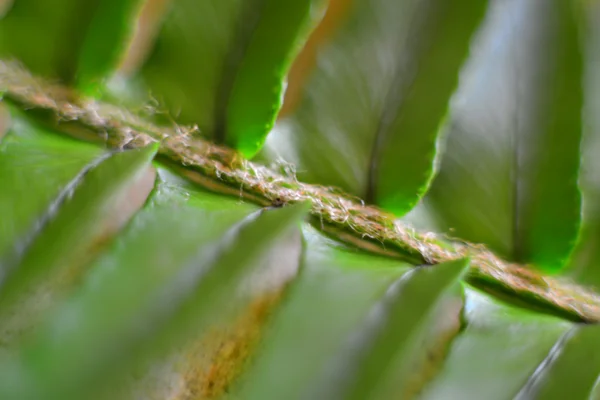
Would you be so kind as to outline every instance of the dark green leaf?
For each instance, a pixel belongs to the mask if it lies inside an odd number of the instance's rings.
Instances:
[[[146,352],[172,342],[181,343],[182,335],[189,334],[210,314],[217,312],[222,299],[231,297],[242,273],[247,273],[249,265],[272,244],[278,236],[297,224],[306,211],[303,205],[247,215],[254,208],[222,197],[161,184],[144,210],[135,217],[128,229],[93,269],[77,292],[49,318],[36,335],[20,347],[17,358],[5,358],[0,365],[0,370],[12,373],[0,382],[2,397],[11,392],[13,398],[80,398],[96,380],[103,380],[128,362],[135,351],[146,344]]]
[[[468,260],[458,260],[430,267],[416,268],[403,276],[391,286],[383,299],[372,308],[363,326],[353,332],[345,350],[336,360],[330,373],[325,374],[315,389],[311,398],[328,399],[364,399],[389,398],[389,391],[395,387],[402,387],[410,371],[414,358],[415,346],[424,327],[430,321],[428,317],[439,303],[446,291],[456,284],[468,265]],[[402,375],[396,376],[399,368]]]
[[[137,8],[141,0],[91,0],[87,1],[71,0],[17,0],[0,21],[0,56],[16,57],[34,72],[50,77],[57,77],[67,83],[72,83],[77,79],[82,87],[87,88],[89,84],[107,75],[116,65],[132,28]]]
[[[427,385],[419,398],[432,399],[452,398],[470,400],[502,400],[513,397],[527,381],[547,355],[556,341],[570,328],[571,324],[553,317],[536,314],[499,303],[491,298],[467,287],[464,316],[466,328],[454,341],[440,373]]]
[[[270,141],[276,153],[298,166],[299,176],[302,180],[337,186],[399,214],[407,212],[424,193],[432,176],[439,127],[445,116],[450,98],[458,82],[459,70],[468,53],[471,36],[482,19],[487,6],[487,1],[472,2],[465,0],[412,2],[389,0],[356,0],[347,20],[331,41],[318,52],[317,69],[313,72],[297,111],[279,122]]]
[[[314,381],[325,365],[340,349],[340,345],[349,332],[357,327],[369,309],[385,291],[388,285],[408,270],[409,265],[381,257],[368,255],[352,249],[345,248],[323,237],[308,226],[305,230],[306,244],[301,273],[291,287],[284,304],[274,318],[272,325],[265,335],[262,348],[239,388],[239,399],[262,399],[271,398],[292,399],[299,398]]]
[[[236,0],[210,1],[174,0],[158,39],[154,50],[142,72],[152,92],[178,121],[188,124],[197,124],[203,134],[237,149],[249,158],[260,149],[281,105],[283,81],[293,55],[297,49],[299,39],[306,30],[314,0],[258,0],[246,1]]]
[[[557,270],[564,264],[577,237],[580,222],[581,198],[577,185],[580,154],[582,99],[582,62],[575,9],[579,3],[559,0],[523,2],[497,2],[479,41],[475,55],[468,66],[458,94],[446,150],[439,173],[431,188],[428,198],[440,215],[443,228],[464,239],[488,244],[503,256],[515,261],[535,263],[548,270]]]

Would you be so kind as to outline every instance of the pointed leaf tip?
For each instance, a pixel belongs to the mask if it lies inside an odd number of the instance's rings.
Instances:
[[[291,62],[310,26],[314,0],[252,0],[248,1],[232,0],[200,2],[192,0],[177,0],[172,2],[170,11],[166,17],[155,46],[141,72],[145,82],[155,96],[181,123],[197,125],[202,132],[217,142],[226,144],[237,149],[248,158],[252,157],[261,147],[281,106],[283,83]]]
[[[581,3],[576,1],[532,1],[491,2],[491,10],[481,31],[471,59],[465,69],[453,108],[445,152],[440,164],[440,170],[425,198],[438,216],[440,229],[472,242],[484,243],[504,258],[521,263],[532,263],[548,272],[560,271],[569,257],[579,234],[582,204],[578,184],[581,151],[583,88],[583,62],[576,9]]]

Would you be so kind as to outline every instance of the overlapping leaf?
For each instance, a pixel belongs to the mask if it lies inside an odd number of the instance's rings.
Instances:
[[[392,282],[408,270],[409,265],[379,257],[366,255],[351,249],[345,249],[327,239],[308,227],[305,231],[306,245],[301,274],[291,288],[271,327],[266,333],[261,350],[239,389],[239,396],[246,399],[262,399],[269,396],[276,398],[297,398],[308,389],[307,384],[313,381],[326,362],[334,356],[344,338],[355,327]]]
[[[466,260],[459,260],[438,265],[434,268],[416,268],[404,275],[389,288],[385,296],[370,312],[364,324],[355,331],[347,349],[335,360],[333,373],[325,373],[314,391],[315,398],[332,399],[389,399],[398,388],[406,389],[416,355],[421,349],[419,345],[419,336],[431,321],[428,318],[449,289],[457,283],[468,264]]]
[[[465,268],[464,260],[407,271],[409,265],[337,245],[308,228],[303,272],[293,285],[236,393],[245,399],[292,398],[378,398],[419,393],[421,399],[588,398],[600,372],[597,326],[582,326],[500,304],[467,287],[463,331],[443,341],[451,351],[424,375],[418,358],[431,358],[427,333],[437,335],[438,308]],[[268,210],[198,191],[185,184],[160,181],[146,206],[87,273],[81,285],[23,340],[0,348],[0,397],[12,399],[90,398],[98,388],[132,364],[163,353],[201,331],[214,315],[224,313],[259,259],[289,230],[295,230],[305,211],[302,205]],[[577,179],[582,77],[577,24],[570,2],[558,0],[498,1],[465,78],[455,109],[446,158],[427,204],[435,207],[445,228],[469,240],[486,242],[507,257],[556,269],[566,258],[577,233],[580,209]],[[470,38],[487,6],[487,2],[356,0],[349,8],[348,20],[331,42],[319,50],[319,62],[297,111],[281,122],[274,143],[290,137],[295,150],[277,149],[299,163],[299,173],[305,179],[337,185],[402,215],[424,192],[432,173],[438,133],[462,63],[468,53]],[[279,106],[282,78],[311,12],[311,0],[198,1],[174,0],[155,49],[142,73],[153,93],[179,122],[197,123],[205,134],[252,156],[260,147]],[[9,313],[30,318],[30,309],[14,306],[13,295],[27,296],[31,283],[66,265],[88,262],[90,246],[103,231],[103,218],[116,212],[119,199],[149,165],[156,147],[107,155],[97,149],[54,136],[17,116],[12,130],[0,143],[0,267],[5,268],[0,299],[1,332],[11,327]],[[13,54],[41,73],[89,88],[114,65],[138,1],[91,2],[18,0],[0,25],[0,53]],[[450,315],[458,332],[458,310]],[[420,376],[414,390],[411,372]]]
[[[425,191],[432,174],[437,145],[438,129],[444,118],[450,98],[457,84],[459,71],[468,53],[471,37],[485,13],[487,2],[453,1],[427,1],[423,2],[384,0],[371,1],[362,0],[353,2],[346,21],[329,42],[318,49],[316,68],[309,78],[305,92],[296,110],[278,123],[270,141],[275,152],[298,167],[299,175],[303,180],[337,186],[399,214],[407,212]]]
[[[279,305],[289,282],[298,272],[302,247],[300,230],[295,227],[278,237],[260,259],[245,268],[247,272],[233,291],[220,289],[226,297],[225,302],[210,301],[210,323],[205,324],[199,329],[191,329],[187,338],[176,333],[183,328],[179,323],[166,336],[173,345],[162,354],[156,352],[156,340],[148,346],[152,348],[149,355],[142,351],[142,361],[134,370],[134,379],[122,376],[123,385],[116,392],[111,384],[102,400],[111,400],[137,398],[178,398],[192,395],[201,395],[208,398],[219,398],[230,391],[231,386],[248,366],[272,313]],[[191,321],[195,319],[199,306],[195,303]],[[214,195],[216,201],[223,199]]]
[[[466,289],[466,295],[464,317],[466,326],[463,332],[455,338],[440,372],[424,388],[419,398],[424,399],[457,398],[468,400],[473,399],[502,399],[513,398],[521,389],[547,356],[553,346],[572,325],[556,318],[517,309],[500,303],[472,289]],[[580,370],[585,370],[590,366],[582,365]]]
[[[579,326],[570,330],[553,347],[546,358],[538,367],[527,383],[514,399],[521,400],[533,398],[547,400],[553,399],[557,400],[566,398],[581,399],[589,399],[600,375],[600,348],[598,341],[600,330],[598,326]]]
[[[3,216],[0,220],[0,257],[5,256],[13,243],[26,234],[30,227],[35,225],[36,220],[42,216],[46,208],[68,183],[74,179],[83,168],[101,155],[102,151],[96,147],[70,140],[57,134],[49,134],[14,114],[11,129],[0,143],[0,179],[2,186],[0,193],[0,210]]]
[[[12,273],[11,280],[28,279],[34,274],[33,270],[49,270],[53,265],[66,262],[87,249],[104,229],[102,217],[106,217],[123,192],[127,192],[127,186],[131,184],[144,173],[156,152],[157,146],[151,146],[146,149],[117,153],[82,173],[86,174],[83,179],[71,181],[48,207],[26,233],[16,239],[13,247],[2,260],[3,276]],[[15,286],[12,281],[9,286]]]
[[[18,349],[18,356],[5,358],[0,364],[1,369],[12,376],[1,382],[2,397],[35,398],[80,398],[98,380],[105,380],[116,367],[125,364],[141,346],[151,340],[151,346],[144,349],[147,354],[177,338],[177,343],[209,315],[218,311],[219,300],[234,295],[235,284],[251,263],[281,234],[298,223],[305,210],[303,205],[250,214],[253,207],[201,193],[195,193],[166,185],[159,185],[145,210],[137,215],[128,229],[93,269],[76,293],[41,326],[38,333]]]
[[[580,282],[598,288],[600,287],[600,248],[598,244],[600,240],[600,158],[596,156],[600,150],[600,68],[597,68],[600,64],[600,3],[592,2],[587,3],[587,20],[589,28],[589,38],[586,48],[585,111],[584,109],[585,127],[582,148],[582,174],[580,181],[583,197],[583,220],[581,236],[570,264],[569,274]]]
[[[309,24],[315,0],[292,0],[284,2],[277,0],[255,0],[247,1],[235,0],[213,1],[175,0],[171,5],[153,52],[142,71],[145,80],[152,93],[177,121],[189,124],[196,124],[204,135],[238,149],[249,158],[260,149],[280,107],[284,78],[299,41]]]
[[[141,204],[148,192],[138,185],[138,181],[146,181],[147,173],[157,147],[97,157],[101,151],[55,136],[16,117],[13,133],[6,138],[0,163],[5,184],[2,193],[2,240],[6,243],[0,258],[3,288],[0,292],[0,315],[3,320],[0,336],[4,342],[11,342],[17,332],[24,331],[55,301],[54,297],[78,270],[86,265]],[[131,192],[131,188],[141,191],[139,195]]]
[[[46,76],[60,79],[67,83],[73,83],[77,81],[82,88],[86,89],[106,76],[116,65],[127,40],[133,29],[136,12],[141,0],[93,0],[89,1],[67,0],[18,0],[9,8],[4,16],[0,18],[0,55],[14,57],[23,63],[33,71]]]
[[[346,389],[345,385],[354,379],[331,379],[338,372],[344,374],[360,371],[357,375],[359,389],[368,391],[378,384],[377,378],[392,369],[387,361],[401,353],[407,365],[415,359],[405,356],[412,351],[402,345],[413,341],[423,325],[419,323],[408,323],[407,319],[395,314],[393,318],[388,312],[402,310],[425,320],[432,305],[443,293],[442,287],[449,282],[454,282],[458,272],[464,268],[464,263],[453,266],[443,266],[438,270],[419,270],[407,272],[407,265],[383,258],[361,254],[355,250],[341,248],[308,229],[307,234],[307,247],[304,259],[304,269],[291,291],[286,302],[265,338],[263,348],[241,386],[238,393],[241,398],[258,399],[269,397],[284,398],[335,398],[347,398],[319,392],[330,390],[336,391]],[[353,359],[368,349],[377,349],[363,362]],[[419,282],[423,278],[430,283],[427,290]],[[452,279],[443,280],[444,272],[451,272]],[[362,340],[352,340],[352,334],[359,335]],[[389,293],[385,295],[386,289],[396,280]],[[387,340],[394,340],[394,346],[388,347]],[[358,347],[348,349],[349,343]],[[435,283],[444,283],[438,288]],[[403,297],[400,302],[396,296]]]
[[[566,260],[577,237],[580,222],[581,198],[577,185],[580,154],[582,99],[582,59],[579,36],[578,2],[550,1],[509,1],[496,3],[478,43],[476,53],[465,72],[454,109],[445,155],[442,161],[439,174],[432,185],[427,201],[435,206],[444,230],[450,230],[453,235],[472,241],[486,243],[504,257],[521,262],[532,262],[549,270],[558,270]]]

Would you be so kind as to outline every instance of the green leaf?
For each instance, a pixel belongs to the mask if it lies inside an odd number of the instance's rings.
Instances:
[[[206,1],[174,0],[159,36],[154,50],[142,71],[144,78],[152,92],[179,122],[197,125],[203,134],[239,150],[247,157],[252,157],[260,148],[273,123],[281,104],[284,78],[311,16],[314,0],[256,0],[244,2],[240,0]]]
[[[127,47],[128,40],[133,34],[135,23],[134,18],[138,16],[143,0],[103,0],[98,5],[93,18],[87,28],[77,64],[77,82],[80,90],[89,94],[99,90],[104,79],[109,77],[110,73],[116,68]]]
[[[162,354],[156,354],[156,347],[161,348],[160,342],[165,340],[152,341],[145,346],[151,351],[140,350],[143,358],[132,371],[133,379],[126,375],[116,392],[111,384],[105,400],[129,399],[134,391],[137,398],[181,398],[193,393],[202,393],[205,397],[216,398],[229,391],[231,386],[250,363],[262,338],[271,315],[285,299],[288,285],[297,275],[301,260],[302,244],[300,228],[294,226],[289,232],[285,232],[269,245],[269,249],[249,266],[245,267],[246,271],[234,290],[218,288],[227,298],[206,304],[212,308],[209,322],[193,329],[181,323],[162,336],[175,345]],[[191,332],[186,339],[177,334],[181,330]],[[190,320],[193,325],[198,309],[197,304]],[[159,371],[169,371],[166,375]],[[197,303],[192,299],[191,304]]]
[[[415,346],[424,327],[430,321],[428,317],[439,303],[446,291],[456,284],[468,265],[468,260],[459,260],[428,267],[416,268],[404,275],[391,286],[385,296],[371,311],[363,326],[353,333],[345,352],[336,359],[333,372],[324,375],[314,391],[312,398],[344,399],[389,398],[390,380],[394,382],[391,387],[402,387],[410,371],[414,357]],[[401,377],[396,374],[397,368],[401,369]]]
[[[305,230],[306,244],[301,271],[265,334],[262,347],[236,392],[240,398],[252,400],[270,398],[292,399],[299,398],[313,382],[326,363],[339,351],[341,342],[348,333],[359,325],[369,309],[385,291],[389,284],[411,267],[404,263],[382,257],[369,255],[354,249],[344,247],[326,238],[307,226]]]
[[[92,0],[88,1],[70,0],[17,0],[0,20],[0,57],[15,57],[36,73],[50,77],[59,78],[66,83],[72,83],[77,79],[83,88],[108,74],[115,66],[134,25],[133,20],[141,0]]]
[[[29,227],[28,231],[16,239],[12,249],[0,259],[3,277],[3,287],[0,293],[0,314],[4,319],[2,334],[8,327],[7,318],[21,310],[26,309],[24,302],[31,298],[33,287],[46,284],[50,281],[49,276],[60,271],[68,271],[85,264],[101,249],[100,242],[105,241],[126,221],[117,221],[117,226],[111,226],[111,218],[118,213],[117,207],[123,207],[123,196],[131,196],[127,189],[141,178],[150,166],[153,157],[158,146],[149,146],[148,148],[117,153],[108,158],[101,159],[83,171],[77,179],[67,184],[42,215]],[[39,303],[43,299],[32,299]]]
[[[600,158],[596,156],[600,151],[600,70],[597,66],[597,60],[600,60],[600,3],[594,2],[586,2],[586,14],[589,32],[587,38],[586,57],[585,104],[584,117],[586,121],[586,128],[583,135],[580,184],[583,198],[583,220],[579,241],[575,249],[567,272],[580,283],[597,288],[600,287],[600,236]]]
[[[440,283],[445,271],[456,278],[466,265],[462,262],[442,266],[437,274],[438,280],[427,279],[431,272],[422,274],[420,268],[412,279],[413,272],[406,273],[408,265],[392,260],[363,254],[355,250],[343,248],[316,234],[312,229],[308,229],[303,271],[291,289],[286,301],[263,340],[263,349],[257,356],[236,394],[243,399],[278,398],[299,398],[302,393],[306,394],[320,376],[325,378],[325,386],[330,385],[327,365],[339,367],[345,374],[347,365],[369,367],[371,359],[361,362],[347,362],[344,352],[351,333],[371,335],[373,326],[366,323],[367,328],[361,327],[366,315],[381,312],[385,313],[388,301],[379,299],[391,282],[402,274],[416,286],[402,286],[402,294],[410,296],[411,306],[403,308],[403,312],[424,320],[436,301],[427,303],[428,295],[435,293],[438,297],[441,292],[434,282]],[[392,325],[386,325],[391,320],[386,318],[385,330],[390,336],[376,334],[373,355],[382,372],[386,372],[386,361],[397,358],[383,360],[378,350],[386,346],[388,355],[396,354],[383,342],[393,340],[392,350],[396,348],[398,338],[402,343],[402,334],[397,331],[401,327],[414,326],[409,335],[414,339],[412,335],[424,325],[408,325],[405,319],[395,319]],[[325,395],[311,392],[309,398],[338,398]],[[421,291],[419,301],[412,297],[417,295],[417,291]],[[404,348],[405,354],[409,352],[408,348]],[[375,383],[371,379],[368,384]]]
[[[275,153],[298,166],[299,176],[302,180],[336,186],[401,215],[408,211],[424,193],[432,176],[439,128],[444,119],[450,98],[458,82],[459,71],[468,54],[471,36],[484,16],[487,1],[472,2],[467,0],[412,2],[389,0],[357,0],[354,4],[345,23],[327,45],[323,45],[317,55],[317,68],[311,75],[303,97],[296,111],[278,123],[269,141]]]
[[[419,398],[424,400],[445,398],[502,400],[514,397],[547,355],[555,342],[573,325],[560,319],[523,310],[497,302],[490,297],[467,287],[464,315],[466,327],[462,333],[454,340],[442,369],[434,379],[428,383]]]
[[[95,266],[75,294],[50,316],[34,337],[23,343],[14,359],[6,358],[0,364],[0,370],[12,374],[0,379],[2,398],[10,391],[12,398],[83,398],[93,386],[125,367],[140,348],[146,354],[166,345],[181,343],[183,337],[194,332],[212,314],[218,312],[223,300],[233,296],[241,274],[246,273],[254,260],[269,248],[279,235],[298,224],[299,220],[307,211],[304,205],[249,214],[254,208],[234,200],[161,183],[145,209],[136,216],[125,233],[117,239],[112,248]]]
[[[578,234],[581,209],[581,198],[577,185],[580,156],[582,97],[582,62],[575,9],[579,2],[552,1],[497,3],[479,40],[476,53],[468,66],[458,94],[445,153],[440,169],[427,198],[435,207],[440,217],[442,228],[463,239],[487,244],[504,257],[514,261],[534,263],[549,271],[557,271],[567,260]]]
[[[2,188],[0,195],[0,259],[11,250],[11,246],[31,230],[42,216],[54,199],[61,196],[61,191],[66,187],[74,187],[82,178],[81,171],[88,169],[101,157],[102,151],[94,146],[75,141],[29,123],[24,117],[12,113],[12,126],[0,144],[0,180]]]
[[[298,229],[302,220],[306,215],[309,209],[308,204],[302,203],[278,209],[263,209],[258,214],[250,215],[247,219],[220,238],[220,245],[211,250],[215,260],[206,260],[211,263],[209,272],[202,278],[202,283],[182,305],[163,333],[161,341],[178,344],[188,335],[196,331],[202,321],[198,316],[214,314],[219,308],[234,298],[239,285],[240,279],[251,275],[254,271],[254,264],[276,244],[278,240],[291,230]]]
[[[598,339],[600,335],[600,326],[581,326],[573,328],[565,334],[555,345],[526,384],[514,399],[521,400],[534,398],[539,400],[562,399],[568,398],[577,399],[588,399],[595,385],[600,374],[600,350]]]

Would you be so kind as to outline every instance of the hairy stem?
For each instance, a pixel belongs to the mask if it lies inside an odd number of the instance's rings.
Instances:
[[[540,275],[529,266],[505,262],[483,246],[444,238],[431,233],[421,233],[398,221],[392,215],[333,188],[301,183],[283,167],[281,172],[245,160],[235,151],[191,136],[192,130],[179,126],[173,128],[157,127],[121,108],[94,100],[80,98],[66,88],[53,85],[33,76],[16,64],[0,61],[0,94],[23,109],[44,114],[60,131],[80,139],[100,143],[115,149],[142,147],[153,142],[160,142],[159,157],[187,178],[212,191],[240,197],[264,206],[289,204],[308,201],[312,204],[311,223],[332,237],[371,252],[406,260],[416,264],[435,264],[464,257],[472,259],[467,281],[481,289],[511,301],[568,318],[575,321],[594,322],[600,321],[600,296],[582,287],[560,279]]]

